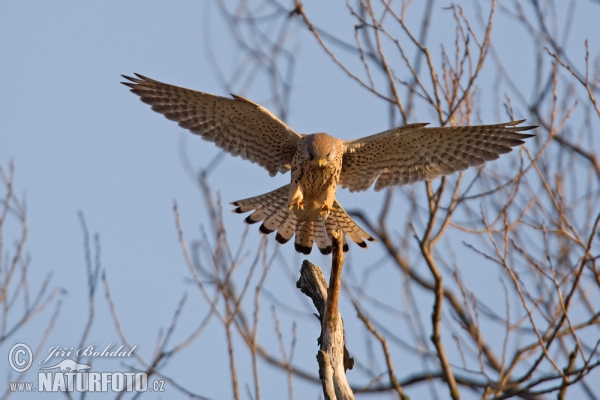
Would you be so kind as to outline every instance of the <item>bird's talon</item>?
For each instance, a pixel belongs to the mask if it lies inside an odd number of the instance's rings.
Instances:
[[[321,208],[321,213],[335,211],[335,208],[331,207],[333,206],[328,206],[327,204],[323,204]]]
[[[324,203],[321,207],[320,209],[320,213],[319,215],[325,219],[328,219],[330,212],[335,211],[335,210],[332,206],[328,206],[328,205]]]
[[[293,203],[292,202],[289,206],[290,211],[291,210],[295,207],[299,209],[299,210],[303,210],[306,203],[305,201],[297,201]]]

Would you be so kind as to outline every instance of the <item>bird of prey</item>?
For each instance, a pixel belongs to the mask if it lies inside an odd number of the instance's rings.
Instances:
[[[346,236],[361,247],[367,248],[366,241],[376,240],[355,223],[335,198],[338,185],[353,192],[366,190],[375,183],[375,191],[391,186],[408,184],[432,179],[497,159],[500,154],[507,153],[533,135],[520,133],[535,128],[534,126],[519,126],[524,120],[491,125],[427,128],[425,123],[409,124],[355,140],[343,141],[325,133],[298,134],[265,108],[245,98],[233,94],[231,99],[167,84],[136,74],[137,78],[123,75],[129,82],[121,82],[155,111],[234,156],[238,156],[264,167],[271,176],[291,170],[291,180],[289,184],[264,194],[232,202],[236,213],[254,212],[244,220],[250,224],[261,222],[260,232],[267,234],[277,231],[276,240],[280,243],[286,243],[295,235],[295,248],[299,253],[310,254],[314,241],[323,255],[332,252],[331,231],[339,227],[344,233],[344,251],[348,251]]]

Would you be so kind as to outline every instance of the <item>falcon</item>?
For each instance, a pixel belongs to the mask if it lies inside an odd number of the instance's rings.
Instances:
[[[253,212],[244,221],[250,224],[261,222],[259,231],[266,235],[276,231],[276,241],[286,244],[295,234],[295,250],[309,255],[315,242],[321,253],[328,254],[332,252],[331,231],[339,227],[344,233],[344,251],[348,251],[347,237],[361,247],[367,248],[366,242],[376,240],[355,223],[335,198],[338,185],[353,192],[366,190],[374,184],[375,191],[392,186],[409,184],[464,170],[471,166],[479,166],[524,143],[524,139],[535,135],[520,133],[536,127],[519,125],[526,120],[490,125],[427,128],[425,123],[409,124],[355,140],[343,141],[325,133],[298,134],[265,108],[247,99],[233,94],[228,98],[192,90],[160,82],[135,73],[136,77],[122,75],[129,82],[121,82],[155,111],[234,156],[239,156],[266,169],[271,176],[291,170],[291,183],[267,193],[232,202],[236,213]]]

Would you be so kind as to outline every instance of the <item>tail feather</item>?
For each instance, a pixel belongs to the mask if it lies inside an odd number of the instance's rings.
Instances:
[[[287,194],[289,189],[289,185],[285,185],[268,193],[232,202],[229,204],[236,206],[233,212],[238,213],[245,213],[253,210],[257,210],[281,200],[287,201]]]
[[[363,238],[369,241],[375,241],[375,239],[365,231],[357,225],[354,221],[346,212],[336,199],[333,205],[335,209],[333,213],[334,224],[338,227],[343,230],[346,235],[359,246],[364,248],[368,247]]]
[[[337,228],[338,228],[338,226],[335,221],[335,217],[334,216],[337,211],[337,210],[330,214],[330,218],[329,218],[325,221],[327,238],[330,242],[332,235],[332,231]],[[348,252],[349,250],[349,246],[346,237],[346,232],[342,229],[344,233],[343,237],[342,235],[342,240],[343,252]],[[332,247],[329,252],[330,254],[332,250]],[[335,203],[334,206],[335,208]]]
[[[316,240],[317,246],[322,254],[330,254],[332,251],[331,235],[331,231],[327,227],[327,222],[321,218],[317,221],[315,221],[316,229]]]
[[[314,221],[303,221],[297,226],[296,230],[295,249],[299,252],[307,255],[311,253],[313,243],[314,243],[315,234]]]
[[[345,234],[343,237],[343,252],[347,252],[349,251],[349,247]]]
[[[283,206],[280,206],[272,212],[272,214],[266,217],[261,227],[261,231],[266,230],[270,233],[279,229],[279,227],[283,225],[289,218],[290,214],[284,202]]]
[[[315,241],[321,254],[330,254],[332,250],[331,238],[333,229],[340,228],[343,232],[343,249],[346,253],[349,249],[346,236],[361,247],[367,248],[366,241],[376,241],[373,237],[357,225],[336,200],[333,205],[334,210],[330,212],[328,219],[321,217],[317,220],[311,221],[299,221],[295,214],[290,210],[287,203],[288,198],[289,184],[267,193],[230,203],[236,207],[232,212],[241,213],[253,211],[245,220],[246,223],[252,224],[263,221],[259,229],[262,234],[269,234],[277,230],[276,240],[283,244],[287,242],[295,235],[295,248],[299,253],[310,254]]]
[[[265,222],[269,221],[273,218],[277,218],[284,208],[286,208],[287,198],[283,197],[269,204],[264,205],[253,212],[250,216],[245,219],[249,219],[248,223],[254,223],[259,222],[264,220]],[[261,230],[267,226],[264,222]],[[271,228],[269,233],[275,230]]]
[[[298,226],[298,221],[294,214],[288,211],[288,217],[286,221],[279,227],[278,232],[276,236],[276,240],[280,243],[283,244],[287,243],[293,236],[296,230],[297,224]]]

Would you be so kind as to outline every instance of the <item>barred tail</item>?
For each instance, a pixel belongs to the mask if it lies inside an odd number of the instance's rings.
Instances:
[[[243,213],[254,211],[245,220],[248,225],[263,221],[259,229],[262,234],[269,234],[277,230],[276,240],[283,244],[287,242],[295,235],[295,248],[299,253],[310,254],[313,245],[316,241],[317,246],[322,254],[330,254],[332,250],[331,231],[337,227],[342,228],[344,235],[343,249],[346,253],[349,249],[346,239],[346,235],[361,247],[366,249],[367,245],[363,239],[370,241],[376,240],[357,225],[336,200],[333,205],[334,210],[330,212],[329,216],[325,221],[322,216],[318,220],[308,221],[299,220],[288,206],[288,200],[289,184],[264,194],[230,203],[236,207],[232,212]]]
[[[331,231],[336,227],[340,228],[344,233],[348,237],[359,246],[363,248],[368,248],[367,244],[363,239],[368,241],[375,242],[376,240],[359,226],[346,212],[336,199],[333,205],[334,210],[330,215],[326,222],[329,225],[327,230],[328,232],[328,237],[331,237]],[[344,251],[348,251],[348,246],[344,236]]]

